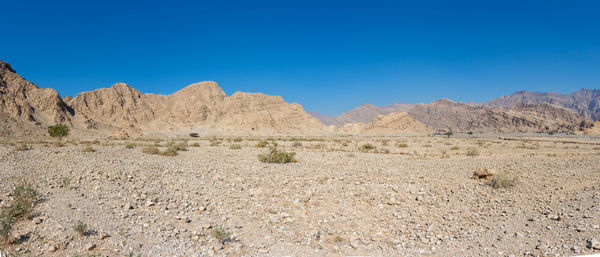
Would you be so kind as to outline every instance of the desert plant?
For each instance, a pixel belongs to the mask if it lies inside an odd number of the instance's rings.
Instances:
[[[58,137],[60,141],[62,138],[68,135],[69,135],[70,130],[68,126],[59,123],[52,126],[49,126],[47,131],[50,136],[53,137]]]
[[[260,140],[262,141],[257,142],[256,147],[259,148],[263,148],[267,147],[268,143],[268,142],[264,140]]]
[[[229,148],[234,150],[238,150],[242,148],[242,146],[238,144],[231,144]]]
[[[95,152],[98,150],[96,150],[89,145],[88,145],[82,149],[82,152],[89,153]]]
[[[244,140],[241,138],[236,138],[232,140],[235,142],[241,142]]]
[[[297,148],[295,147],[301,147],[302,145],[302,143],[297,141],[293,143],[292,146],[293,147]]]
[[[4,241],[7,241],[10,235],[10,231],[12,230],[13,222],[13,217],[7,213],[3,212],[1,213],[0,214],[0,238],[1,236]]]
[[[375,150],[376,148],[377,147],[372,144],[369,143],[365,144],[364,144],[359,147],[359,150],[363,152],[367,152],[371,150]]]
[[[401,143],[397,144],[397,147],[402,148],[407,148],[408,146],[408,144],[406,143]]]
[[[66,145],[61,141],[57,141],[53,143],[53,146],[58,147],[63,147]]]
[[[489,187],[490,186],[495,189],[505,188],[509,188],[515,186],[518,182],[518,178],[519,177],[515,176],[511,178],[504,174],[500,174],[500,175],[494,177],[486,183]]]
[[[171,146],[166,149],[166,150],[159,153],[160,155],[167,156],[174,156],[178,155],[177,151],[177,147],[175,146]]]
[[[26,217],[33,209],[33,203],[37,200],[39,195],[37,191],[33,185],[29,184],[21,184],[14,189],[12,193],[14,200],[8,208],[8,214],[17,219]]]
[[[136,148],[137,144],[132,142],[133,143],[129,143],[125,144],[125,148],[130,149]]]
[[[219,146],[221,143],[221,141],[211,140],[210,145],[211,146]]]
[[[194,143],[193,143],[189,146],[194,147],[200,147],[200,143],[196,142]]]
[[[272,147],[270,152],[265,154],[260,154],[259,153],[258,158],[260,162],[269,163],[285,163],[298,162],[295,158],[295,153],[293,152],[287,152],[279,150],[275,147]]]
[[[443,134],[447,136],[447,138],[448,138],[452,136],[453,134],[454,133],[450,131]]]
[[[389,154],[391,152],[389,150],[384,148],[383,150],[382,148],[380,152],[385,154]]]
[[[74,225],[73,229],[80,235],[83,236],[87,233],[88,229],[88,225],[83,222],[80,220]]]
[[[479,156],[480,154],[479,150],[475,148],[471,148],[467,151],[466,155],[469,156]]]
[[[473,135],[473,132],[470,131],[466,133],[469,135]]]
[[[197,133],[190,133],[189,136],[192,137],[199,137],[199,134]]]
[[[156,146],[147,146],[142,149],[143,154],[144,153],[149,154],[159,154],[160,151],[159,150]]]
[[[29,150],[29,147],[28,146],[24,144],[21,144],[15,147],[16,152],[17,151],[24,151]]]
[[[214,228],[211,233],[213,237],[214,237],[222,244],[224,244],[232,239],[229,237],[231,236],[231,232],[228,231],[222,228]]]
[[[453,147],[449,149],[451,150],[458,150],[461,148],[458,146],[453,146]]]

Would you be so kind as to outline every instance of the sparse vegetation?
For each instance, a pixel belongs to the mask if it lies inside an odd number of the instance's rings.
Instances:
[[[230,147],[230,149],[237,150],[241,149],[243,147],[239,144],[231,144]]]
[[[159,153],[160,155],[167,156],[174,156],[178,155],[177,148],[176,146],[171,146],[166,149],[166,150]]]
[[[302,143],[297,141],[293,143],[292,146],[292,147],[297,148],[298,147],[302,147]]]
[[[125,148],[129,149],[133,149],[136,148],[137,144],[132,142],[130,143],[125,144]]]
[[[66,145],[61,141],[57,141],[53,143],[53,146],[58,147],[63,147]]]
[[[372,144],[368,143],[366,144],[364,144],[359,147],[359,150],[362,152],[367,152],[371,150],[375,150],[377,147]]]
[[[479,150],[475,148],[471,148],[467,151],[466,155],[469,156],[479,156],[480,154]]]
[[[486,183],[489,187],[490,186],[495,189],[505,188],[509,188],[515,186],[518,182],[518,177],[516,176],[512,177],[512,178],[505,174],[498,174],[500,175],[494,177]]]
[[[215,140],[211,140],[210,145],[211,146],[218,146],[223,142]]]
[[[466,133],[469,135],[473,135],[473,132],[470,131]]]
[[[29,184],[21,184],[14,188],[12,193],[13,199],[9,204],[3,207],[0,212],[0,235],[4,241],[8,240],[10,236],[10,232],[12,229],[14,222],[16,222],[27,217],[33,209],[33,205],[39,196],[38,192],[33,185]]]
[[[73,229],[81,236],[85,236],[88,231],[88,225],[83,222],[80,220],[74,225]]]
[[[408,146],[408,144],[406,143],[399,143],[396,145],[400,148],[407,148]]]
[[[28,146],[24,144],[21,144],[15,147],[16,152],[17,151],[24,151],[29,150],[29,147]]]
[[[450,138],[453,134],[454,133],[450,131],[443,134],[447,136],[447,138]]]
[[[449,149],[451,150],[458,150],[461,148],[458,146],[454,146]]]
[[[231,236],[231,232],[228,231],[223,228],[216,228],[212,230],[211,235],[218,240],[221,244],[224,244],[232,239],[229,237]]]
[[[259,148],[263,148],[267,147],[268,143],[268,142],[264,140],[260,140],[262,141],[257,142],[256,147]]]
[[[200,143],[196,142],[194,143],[193,143],[189,146],[194,147],[200,147]]]
[[[259,154],[258,157],[259,161],[265,163],[289,163],[296,162],[298,161],[294,158],[296,153],[292,152],[287,152],[280,150],[277,149],[277,147],[272,147],[270,152],[265,154]]]
[[[144,153],[149,154],[159,154],[160,151],[159,150],[156,146],[147,146],[142,149],[143,154]]]
[[[68,135],[69,135],[70,131],[69,127],[63,124],[59,124],[61,123],[50,126],[49,126],[47,131],[50,136],[55,138],[58,137],[60,141],[62,138]]]
[[[199,137],[199,134],[197,133],[190,133],[189,136],[191,137],[195,137],[193,138]]]
[[[82,152],[86,153],[90,153],[98,151],[96,150],[95,149],[90,146],[92,145],[88,145],[82,149]]]
[[[233,142],[241,142],[244,140],[241,138],[237,138],[233,139]]]

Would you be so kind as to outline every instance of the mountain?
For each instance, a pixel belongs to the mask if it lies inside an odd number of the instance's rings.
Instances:
[[[306,113],[300,105],[287,103],[279,96],[271,96],[259,93],[248,93],[238,92],[228,97],[216,82],[209,81],[192,84],[170,95],[163,95],[148,93],[143,93],[126,84],[118,83],[109,88],[103,88],[92,91],[80,93],[68,102],[74,111],[74,117],[78,124],[85,124],[85,128],[92,129],[121,130],[127,133],[138,133],[142,131],[152,131],[157,132],[190,130],[197,129],[213,133],[228,132],[234,133],[238,132],[260,135],[283,133],[284,134],[296,134],[317,133],[325,131],[325,127],[313,117]]]
[[[585,118],[593,120],[600,120],[600,89],[582,89],[570,94],[560,94],[552,92],[541,92],[519,91],[507,96],[503,96],[485,103],[483,105],[494,107],[502,107],[509,108],[521,103],[528,104],[533,104],[548,103],[554,105],[563,107],[577,113]]]
[[[371,121],[378,116],[395,112],[403,111],[405,112],[409,110],[412,106],[411,104],[399,103],[395,103],[390,105],[384,106],[377,106],[367,103],[359,106],[349,111],[338,116],[332,116],[322,115],[314,112],[310,113],[310,114],[326,125],[334,125],[340,127],[346,124],[356,123],[360,122],[367,123]]]
[[[463,103],[455,102],[446,99],[442,99],[428,104],[416,104],[408,113],[416,119],[437,130],[444,131],[448,130],[464,132],[470,131],[477,132],[560,132],[573,133],[582,131],[593,126],[591,122],[580,116],[566,109],[545,103],[537,104],[518,104],[510,108],[497,108],[469,103]]]
[[[0,127],[2,131],[0,135],[29,135],[42,130],[35,122],[48,123],[55,123],[59,122],[71,124],[71,112],[67,105],[62,100],[55,89],[41,88],[26,80],[15,72],[9,64],[0,60]]]
[[[406,112],[394,112],[387,114],[378,116],[368,123],[359,122],[357,123],[350,123],[343,125],[340,129],[341,132],[350,134],[373,135],[388,135],[411,134],[424,134],[433,132],[433,130],[423,123],[416,120]]]

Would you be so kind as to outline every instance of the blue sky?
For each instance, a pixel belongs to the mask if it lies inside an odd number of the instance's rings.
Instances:
[[[470,1],[312,1],[308,0],[250,1],[13,1],[1,0],[3,25],[0,40],[0,59],[10,63],[21,75],[42,87],[53,87],[64,96],[124,82],[144,92],[169,94],[191,83],[206,80],[217,81],[229,96],[236,91],[257,92],[283,96],[285,100],[302,104],[306,110],[329,114],[338,114],[366,102],[383,105],[399,102],[415,103],[447,98],[459,101],[481,102],[519,90],[570,92],[583,88],[600,88],[600,1],[512,1],[508,0]]]

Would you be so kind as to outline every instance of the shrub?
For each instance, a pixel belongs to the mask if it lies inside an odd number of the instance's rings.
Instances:
[[[495,189],[505,188],[509,188],[515,186],[518,182],[518,178],[519,177],[515,176],[511,178],[504,174],[500,174],[500,175],[494,177],[489,181],[486,184],[491,187]]]
[[[256,147],[259,148],[263,148],[267,147],[268,143],[268,142],[264,140],[260,140],[262,141],[257,142]]]
[[[396,145],[400,148],[407,148],[408,146],[408,144],[406,143],[400,143]]]
[[[16,152],[17,151],[24,151],[29,150],[29,147],[28,146],[24,144],[21,144],[15,147]]]
[[[368,151],[376,149],[376,146],[372,145],[374,144],[366,143],[368,144],[364,144],[359,147],[359,150],[363,152],[368,152]]]
[[[461,148],[458,146],[453,146],[453,147],[449,149],[451,150],[458,150]]]
[[[193,143],[192,142],[191,147],[200,147],[200,144],[197,142]]]
[[[279,150],[275,147],[272,147],[270,152],[265,154],[259,154],[258,157],[259,161],[265,163],[285,163],[298,162],[295,158],[295,153],[293,152],[287,152]]]
[[[0,235],[4,241],[8,240],[9,236],[10,236],[10,232],[12,229],[13,221],[13,217],[8,214],[3,212],[4,213],[0,213]]]
[[[382,148],[380,152],[385,154],[389,154],[391,152],[389,150],[384,148],[383,150]]]
[[[293,143],[292,146],[293,147],[301,147],[302,145],[302,143],[297,141]]]
[[[88,225],[79,220],[73,227],[76,232],[82,236],[83,236],[87,233],[88,229]]]
[[[159,153],[160,155],[167,156],[174,156],[178,155],[177,151],[177,147],[173,146],[168,147],[165,151]]]
[[[211,140],[210,146],[219,146],[221,143],[221,141],[219,141]]]
[[[49,126],[47,131],[50,136],[53,137],[58,137],[61,141],[62,137],[64,137],[68,135],[70,131],[69,127],[63,124],[56,124],[52,126]]]
[[[89,145],[88,145],[82,149],[82,152],[89,153],[95,152],[98,150],[96,150]]]
[[[213,237],[214,237],[222,244],[226,243],[228,241],[232,239],[230,237],[232,233],[222,228],[215,228],[211,233]]]
[[[144,153],[149,154],[159,154],[159,149],[155,146],[147,146],[142,149],[143,154]]]
[[[453,134],[454,133],[450,131],[448,132],[447,132],[443,135],[446,135],[448,138],[452,136]]]
[[[236,138],[232,141],[237,142],[241,142],[244,140],[241,138]]]
[[[125,148],[130,149],[136,148],[137,144],[135,143],[127,143],[126,145],[125,143]]]
[[[33,203],[38,199],[39,195],[36,189],[30,184],[22,184],[15,187],[12,193],[13,201],[9,205],[2,207],[2,210],[0,212],[0,235],[4,241],[8,240],[13,224],[16,221],[24,218],[28,216],[31,212],[33,208]]]
[[[473,135],[473,132],[470,131],[466,133],[469,135]]]
[[[241,145],[237,144],[232,144],[231,146],[230,144],[230,149],[237,150],[241,149],[242,147]]]
[[[193,138],[198,137],[199,137],[199,134],[197,133],[190,133],[189,136],[191,137],[195,137]]]
[[[53,146],[58,147],[64,147],[65,145],[64,143],[60,141],[57,141],[53,143]]]
[[[480,154],[479,150],[475,148],[471,148],[467,151],[466,155],[469,156],[479,156]]]

